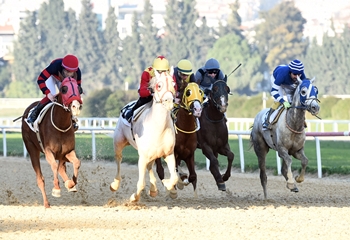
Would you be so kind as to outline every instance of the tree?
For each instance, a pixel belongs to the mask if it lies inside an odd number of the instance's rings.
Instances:
[[[42,45],[40,39],[40,32],[38,28],[37,17],[37,12],[27,12],[27,17],[21,21],[20,28],[17,39],[14,43],[14,61],[13,65],[14,79],[10,84],[7,92],[6,93],[6,97],[38,97],[42,95],[40,90],[36,83],[36,80],[43,67],[41,59],[42,59],[43,52]]]
[[[89,94],[86,101],[84,101],[84,108],[83,112],[84,116],[96,117],[107,116],[105,108],[107,99],[112,93],[112,91],[108,88],[102,88],[104,89],[94,91]]]
[[[86,93],[88,93],[94,89],[99,89],[103,88],[103,81],[100,81],[100,76],[97,75],[101,67],[104,62],[104,55],[102,49],[102,44],[103,40],[102,33],[98,21],[97,16],[92,10],[92,5],[90,0],[82,0],[82,8],[81,12],[79,16],[79,24],[77,30],[77,50],[72,54],[76,54],[79,58],[79,66],[83,73],[83,87]]]
[[[120,58],[121,52],[119,49],[121,44],[121,40],[118,33],[117,28],[117,18],[115,14],[115,10],[112,6],[109,10],[108,15],[106,19],[106,27],[104,31],[104,37],[103,52],[105,53],[104,66],[100,70],[99,74],[103,80],[105,86],[110,86],[112,90],[123,89],[123,84],[124,84],[119,75],[119,70],[121,66],[121,60]]]
[[[296,8],[293,1],[284,1],[269,11],[265,12],[261,12],[261,18],[265,21],[256,27],[256,35],[255,40],[264,61],[269,70],[271,71],[278,65],[287,63],[296,58],[299,58],[305,54],[308,41],[303,40],[303,26],[306,22],[299,9]]]
[[[135,11],[133,15],[132,28],[132,35],[125,38],[122,42],[122,57],[121,57],[123,65],[121,74],[125,82],[129,83],[130,88],[136,89],[139,85],[141,75],[143,70],[142,65],[142,53],[140,43],[139,24],[138,16]]]
[[[256,50],[255,50],[248,44],[247,40],[238,35],[232,33],[222,37],[216,41],[213,48],[208,52],[208,58],[212,57],[217,59],[220,63],[220,68],[224,73],[229,74],[240,63],[242,63],[242,67],[241,67],[234,72],[233,75],[228,78],[228,84],[230,87],[232,92],[249,95],[255,94],[261,89],[258,89],[258,83],[264,78],[260,70],[261,64],[261,59]]]
[[[143,14],[140,21],[141,22],[140,31],[142,47],[141,56],[142,54],[142,69],[144,69],[149,66],[150,62],[151,61],[157,56],[162,54],[160,51],[160,41],[158,37],[157,38],[157,33],[158,29],[154,26],[154,22],[152,16],[153,12],[153,8],[151,4],[150,5],[150,0],[145,0],[145,2]]]
[[[228,23],[224,26],[220,21],[218,35],[220,36],[224,36],[230,33],[234,33],[237,35],[241,35],[243,38],[242,33],[241,26],[242,20],[239,14],[238,15],[238,10],[240,6],[239,1],[237,0],[234,3],[230,4],[229,3],[230,10],[231,8],[231,13],[228,17],[227,22]]]
[[[196,35],[199,34],[198,29],[196,25],[196,21],[198,20],[199,16],[195,9],[196,1],[188,0],[179,1],[175,0],[169,0],[169,1],[166,7],[166,12],[165,21],[166,25],[165,30],[165,36],[163,42],[163,51],[170,63],[177,63],[181,59],[185,58],[195,62],[196,58],[190,54],[194,48],[196,50],[196,42],[192,41],[192,39],[196,39]]]

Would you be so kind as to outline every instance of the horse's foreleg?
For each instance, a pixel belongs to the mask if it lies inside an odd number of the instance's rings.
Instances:
[[[194,153],[186,160],[188,161],[185,161],[189,172],[189,176],[188,179],[189,183],[192,183],[194,191],[196,191],[197,177],[197,175],[195,171],[195,164],[194,157]]]
[[[176,171],[176,162],[175,158],[174,153],[172,153],[164,158],[165,162],[166,162],[169,170],[170,175],[170,179],[163,179],[162,181],[164,185],[169,192],[171,198],[173,198],[173,199],[177,197],[177,192],[175,188],[176,183],[177,185],[178,179],[178,175]]]
[[[232,165],[234,158],[234,154],[230,149],[229,145],[227,144],[226,143],[225,149],[222,154],[223,155],[227,156],[227,159],[228,163],[226,171],[224,175],[222,176],[223,180],[223,181],[227,181],[230,177],[231,175],[231,171]]]
[[[134,192],[130,198],[131,203],[132,202],[137,202],[141,199],[140,198],[141,193],[145,186],[145,175],[148,162],[147,159],[145,159],[140,156],[139,157],[138,166],[139,174],[139,178],[137,184],[137,190],[135,194]]]
[[[147,166],[147,169],[149,173],[150,183],[150,190],[149,195],[152,197],[156,197],[158,194],[158,192],[156,184],[156,178],[154,174],[153,169],[154,161],[150,162]]]
[[[301,149],[293,155],[295,158],[301,160],[301,165],[302,167],[300,175],[295,177],[295,180],[299,183],[303,182],[304,180],[304,179],[306,168],[308,164],[308,159],[305,155],[304,153],[304,149],[303,148]]]
[[[202,152],[210,161],[210,165],[209,169],[215,180],[219,190],[224,191],[226,191],[226,186],[219,169],[219,163],[217,158],[217,154],[215,155],[212,151],[210,147],[206,146],[202,146]]]
[[[293,192],[297,192],[299,191],[297,187],[296,186],[293,176],[292,170],[291,167],[292,163],[292,159],[288,154],[284,154],[279,152],[279,157],[283,159],[285,166],[283,166],[282,172],[287,182],[287,188],[291,190]]]
[[[45,153],[46,159],[49,164],[50,164],[52,172],[53,172],[53,181],[54,187],[52,190],[52,196],[56,197],[60,197],[61,196],[60,193],[61,190],[60,189],[58,175],[58,165],[54,156],[50,150],[46,150]]]
[[[76,183],[77,185],[78,172],[81,165],[81,161],[76,157],[76,154],[74,150],[73,150],[65,156],[68,161],[72,163],[73,167],[73,176],[71,181],[69,180],[65,181],[65,185],[69,192],[70,191],[77,191],[75,187]]]

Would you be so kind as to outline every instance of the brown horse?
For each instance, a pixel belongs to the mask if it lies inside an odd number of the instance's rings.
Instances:
[[[234,154],[230,149],[228,141],[228,131],[225,114],[228,104],[228,95],[230,91],[229,87],[227,85],[225,80],[218,80],[213,83],[211,90],[208,93],[208,102],[204,105],[201,117],[199,118],[200,122],[200,129],[197,133],[198,143],[198,148],[202,148],[202,153],[210,160],[210,166],[209,168],[215,180],[219,190],[226,191],[225,181],[227,181],[231,175],[231,169],[234,158]],[[221,174],[219,168],[218,154],[226,156],[228,161],[227,169],[224,175]]]
[[[182,189],[190,183],[193,185],[195,196],[197,196],[196,191],[197,175],[195,171],[195,163],[194,154],[197,147],[197,132],[199,129],[199,124],[198,119],[201,115],[202,109],[202,105],[204,93],[199,87],[197,83],[188,83],[182,94],[182,100],[178,107],[173,110],[174,114],[176,117],[175,123],[176,135],[176,139],[174,152],[176,161],[176,165],[179,175],[179,180],[177,184],[178,189]],[[156,170],[160,179],[164,179],[164,169],[160,158],[156,160]],[[180,165],[181,161],[185,162],[189,172],[189,176],[181,170]]]
[[[59,184],[58,173],[62,178],[68,191],[77,191],[75,187],[77,183],[78,170],[80,166],[80,160],[76,157],[75,148],[75,138],[74,129],[72,126],[72,119],[79,115],[82,102],[79,92],[76,80],[72,78],[65,78],[62,82],[56,102],[47,105],[40,114],[33,126],[27,123],[26,119],[30,110],[39,102],[34,102],[26,109],[22,118],[22,137],[25,145],[30,157],[36,176],[38,186],[41,191],[45,208],[49,208],[50,206],[45,189],[44,177],[41,170],[40,161],[40,152],[44,153],[46,158],[52,169],[54,178],[54,187],[51,194],[55,197],[60,197],[60,188]],[[66,162],[73,162],[74,174],[72,180],[69,179],[66,172]]]

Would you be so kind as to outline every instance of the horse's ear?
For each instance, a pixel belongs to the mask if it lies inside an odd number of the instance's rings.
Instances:
[[[225,73],[224,81],[227,82],[227,75]]]
[[[297,79],[299,83],[299,86],[302,82],[302,81],[298,75],[297,78]]]
[[[170,68],[170,72],[169,72],[172,77],[174,72],[174,67],[172,65]]]
[[[314,76],[310,81],[312,84],[314,82],[316,78]]]

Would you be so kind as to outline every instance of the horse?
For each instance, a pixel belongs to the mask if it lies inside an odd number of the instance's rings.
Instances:
[[[209,169],[215,180],[219,190],[226,191],[225,181],[227,181],[231,175],[231,169],[234,158],[234,154],[230,149],[228,141],[228,131],[225,114],[228,106],[228,95],[230,90],[226,83],[227,77],[226,75],[224,80],[216,80],[212,85],[211,89],[207,89],[208,101],[204,104],[201,117],[199,118],[201,129],[197,132],[198,148],[202,149],[202,153],[209,159],[210,163]],[[223,175],[220,172],[219,167],[218,154],[226,156],[228,163],[226,171]]]
[[[170,178],[161,180],[171,198],[177,198],[177,193],[175,186],[178,180],[176,169],[174,153],[175,139],[175,130],[171,113],[173,106],[175,91],[175,83],[171,75],[167,72],[159,73],[155,70],[155,77],[152,78],[149,85],[153,92],[153,100],[144,106],[143,112],[136,117],[134,112],[134,116],[130,124],[123,116],[123,113],[121,113],[115,129],[113,138],[115,157],[117,165],[117,169],[115,179],[110,185],[110,191],[117,191],[120,185],[121,179],[121,172],[120,170],[122,158],[122,150],[128,145],[132,145],[138,152],[139,157],[138,161],[139,175],[137,186],[137,191],[130,196],[130,202],[139,202],[141,192],[145,187],[145,174],[147,169],[150,177],[150,188],[149,195],[153,197],[157,196],[158,192],[156,184],[156,179],[153,172],[153,166],[156,158],[164,157],[170,173]]]
[[[282,168],[282,174],[287,182],[287,187],[292,192],[297,192],[299,191],[293,178],[293,174],[291,169],[292,161],[291,156],[301,161],[301,170],[300,175],[295,177],[296,182],[300,183],[304,181],[305,171],[308,163],[308,159],[305,155],[304,150],[305,136],[305,127],[304,123],[306,110],[316,117],[320,109],[319,102],[317,98],[318,90],[313,84],[314,78],[310,80],[306,79],[302,81],[298,77],[298,85],[294,93],[291,105],[286,111],[281,104],[280,108],[282,112],[275,124],[273,124],[271,129],[263,129],[262,124],[267,114],[269,109],[263,109],[255,117],[250,136],[250,142],[253,147],[258,160],[260,171],[260,179],[264,194],[264,198],[267,199],[267,191],[266,187],[267,181],[265,162],[266,160],[266,156],[270,149],[277,151],[279,156],[283,161]],[[277,109],[275,112],[279,112]]]
[[[33,126],[25,121],[31,109],[36,106],[39,102],[34,102],[26,109],[22,117],[22,124],[21,128],[23,140],[31,160],[32,165],[36,175],[37,185],[41,191],[45,208],[49,208],[50,204],[46,194],[44,177],[41,170],[40,161],[40,152],[44,153],[46,160],[50,164],[53,174],[54,182],[54,186],[51,193],[55,197],[60,197],[60,189],[58,173],[64,181],[65,186],[69,192],[77,192],[76,188],[79,166],[80,168],[80,161],[77,157],[75,151],[75,131],[72,125],[72,119],[78,116],[82,107],[82,100],[79,91],[77,81],[73,78],[68,77],[63,80],[59,89],[59,93],[56,97],[57,101],[51,103],[46,106],[40,114]],[[71,181],[66,172],[66,162],[71,162],[74,169]]]
[[[175,123],[176,135],[176,139],[174,152],[176,161],[176,166],[180,176],[177,184],[177,188],[181,190],[191,182],[196,196],[197,175],[195,171],[195,161],[194,157],[197,146],[197,132],[200,128],[198,119],[201,115],[204,92],[199,87],[197,83],[188,83],[181,94],[182,95],[180,104],[173,111],[176,118]],[[161,162],[161,159],[156,159],[156,170],[160,179],[164,179],[164,169]],[[189,172],[189,176],[181,170],[180,164],[182,160],[186,163],[187,168]]]

